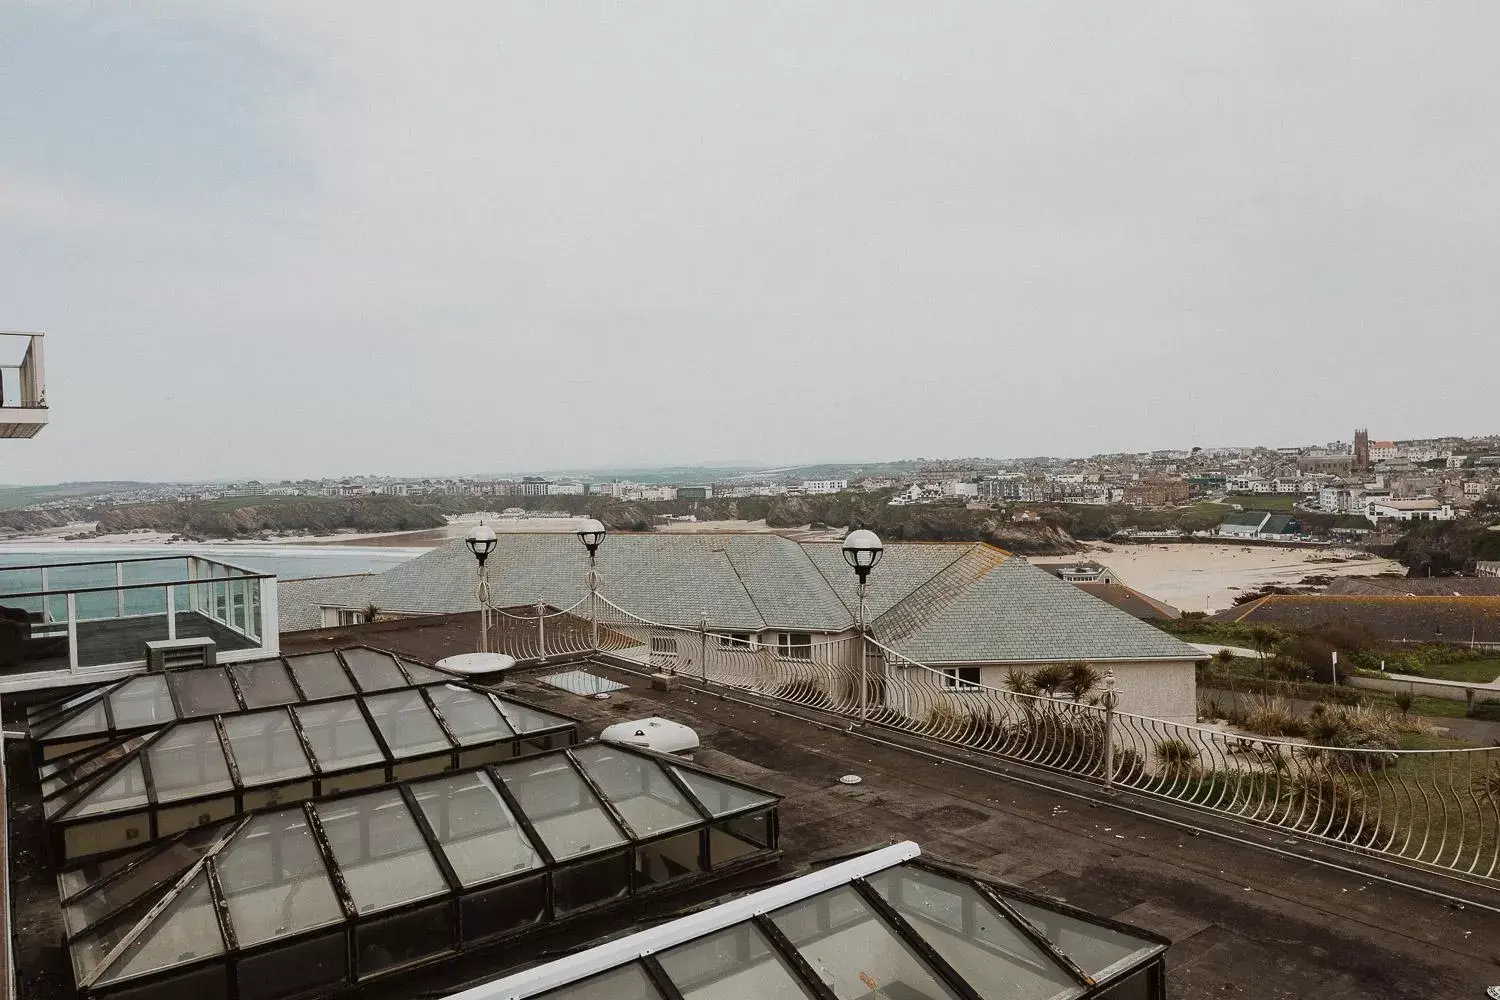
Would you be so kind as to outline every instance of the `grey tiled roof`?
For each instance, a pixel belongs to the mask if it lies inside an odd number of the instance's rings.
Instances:
[[[376,575],[371,573],[310,578],[277,580],[279,631],[287,632],[321,627],[321,609],[325,606],[367,606],[370,602],[355,603],[367,585]]]
[[[870,580],[868,599],[871,626],[878,638],[915,659],[934,662],[1057,659],[1199,658],[1196,650],[998,549],[978,543],[891,543]],[[834,632],[852,629],[857,605],[855,578],[836,543],[800,543],[771,534],[614,534],[599,551],[600,591],[622,609],[647,620],[692,627],[706,614],[713,629],[738,631],[787,630]],[[586,552],[573,534],[503,533],[491,558],[491,603],[504,607],[544,602],[556,608],[569,608],[586,598]],[[391,612],[445,613],[475,608],[475,564],[461,539],[361,582],[360,587],[326,603],[355,608],[371,603]]]
[[[924,627],[896,645],[899,652],[921,663],[968,662],[1004,662],[1131,659],[1202,659],[1202,652],[1017,558],[1007,559],[960,595]]]

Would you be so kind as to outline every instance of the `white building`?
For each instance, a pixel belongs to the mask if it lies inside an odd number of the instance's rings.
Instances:
[[[552,496],[577,495],[585,495],[586,489],[582,483],[574,482],[553,482],[548,484],[547,495]]]
[[[1367,501],[1365,516],[1373,523],[1378,524],[1384,521],[1452,520],[1455,515],[1451,506],[1431,497],[1412,499],[1395,499],[1386,498],[1373,498]]]
[[[828,480],[821,480],[805,481],[800,484],[802,492],[809,495],[816,494],[829,494],[841,492],[848,489],[848,479],[830,479]]]
[[[941,484],[942,493],[946,497],[958,497],[969,498],[978,496],[978,482],[947,481]]]
[[[1369,444],[1370,459],[1375,462],[1395,459],[1399,454],[1399,449],[1395,442],[1389,441],[1376,441]]]

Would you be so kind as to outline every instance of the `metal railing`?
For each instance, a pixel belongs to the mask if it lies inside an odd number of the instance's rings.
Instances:
[[[853,635],[818,637],[802,645],[762,642],[753,636],[712,626],[704,614],[697,629],[646,621],[600,597],[604,650],[652,671],[668,672],[726,688],[962,749],[1032,765],[1287,832],[1299,838],[1366,853],[1500,888],[1500,748],[1405,750],[1320,746],[1115,711],[1111,677],[1083,690],[1026,693],[984,683],[978,667],[935,668],[916,662],[872,638]],[[578,628],[550,628],[547,656],[592,652],[586,618]],[[524,660],[535,646],[508,651]]]
[[[18,364],[0,364],[0,408],[45,409],[46,403],[42,364],[42,334],[0,332],[0,343],[8,343],[14,338],[24,338],[28,344]]]

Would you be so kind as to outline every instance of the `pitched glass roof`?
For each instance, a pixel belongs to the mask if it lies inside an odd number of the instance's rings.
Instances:
[[[656,842],[677,843],[659,830],[682,819],[696,826],[705,846],[710,824],[730,836],[705,803],[668,777],[656,757],[644,751],[594,745],[501,764],[442,774],[256,813],[195,830],[110,861],[85,863],[58,876],[77,985],[89,995],[286,938],[291,949],[322,928],[338,934],[420,906],[452,912],[451,900],[490,901],[497,886],[527,886],[558,869],[573,880],[620,879],[623,891],[597,896],[601,900],[619,898],[635,881],[631,864],[600,869],[594,858],[628,858]],[[668,812],[632,807],[658,780],[670,789]],[[567,911],[562,884],[545,893],[542,913]],[[777,796],[747,787],[751,811],[775,808]],[[366,961],[364,950],[334,948],[358,965]],[[733,783],[684,766],[683,770],[721,786]],[[287,713],[279,708],[240,720]],[[590,780],[590,769],[606,775],[603,783]],[[712,955],[683,959],[708,963]]]
[[[382,685],[398,674],[423,681],[372,693],[268,707],[245,708],[203,717],[161,715],[184,704],[172,691],[192,691],[195,705],[224,691],[274,692],[290,675],[281,660],[259,661],[255,672],[239,671],[240,675],[271,679],[269,686],[231,681],[234,673],[199,669],[130,678],[39,723],[49,734],[65,730],[68,740],[95,725],[97,742],[48,762],[40,770],[47,819],[65,823],[260,788],[298,783],[352,770],[447,754],[453,764],[459,751],[553,733],[565,733],[567,742],[576,742],[575,722],[372,650],[362,650],[346,672],[344,655],[320,654],[323,673],[343,678],[353,693],[353,676],[379,677]],[[199,674],[200,680],[181,684],[178,679]],[[313,794],[308,784],[297,797]]]
[[[468,1000],[544,998],[548,1000],[666,1000],[675,993],[687,1000],[733,1000],[748,996],[796,1000],[831,995],[842,1000],[866,1000],[871,997],[954,998],[993,1000],[1071,1000],[1085,996],[1118,1000],[1157,1000],[1165,996],[1160,957],[1166,941],[1015,889],[979,881],[914,856],[917,846],[907,842],[554,961],[466,990]]]

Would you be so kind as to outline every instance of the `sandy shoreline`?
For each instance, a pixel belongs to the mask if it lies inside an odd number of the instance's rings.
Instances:
[[[1347,549],[1295,549],[1264,546],[1181,544],[1092,545],[1078,558],[1089,557],[1113,570],[1123,583],[1185,611],[1218,611],[1232,606],[1235,596],[1271,583],[1294,586],[1309,576],[1343,576],[1406,572],[1398,562]],[[1032,561],[1060,563],[1059,557],[1039,557]]]

